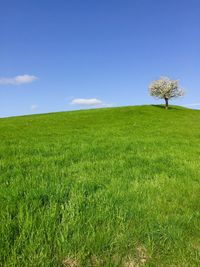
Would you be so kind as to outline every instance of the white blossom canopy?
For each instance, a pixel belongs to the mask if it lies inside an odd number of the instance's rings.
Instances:
[[[149,86],[149,91],[150,95],[160,99],[169,99],[177,97],[182,96],[184,95],[184,91],[179,87],[178,80],[172,80],[167,77],[161,77],[161,78],[152,82]]]

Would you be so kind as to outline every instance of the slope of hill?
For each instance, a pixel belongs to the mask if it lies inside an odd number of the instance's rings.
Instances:
[[[0,195],[1,215],[0,266],[70,266],[122,266],[126,267],[137,266],[199,266],[199,226],[200,130],[200,112],[178,107],[173,107],[167,111],[158,106],[128,107],[57,113],[0,119]]]

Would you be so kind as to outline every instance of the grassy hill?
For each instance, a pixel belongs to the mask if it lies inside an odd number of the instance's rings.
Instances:
[[[167,111],[158,106],[137,106],[131,107],[89,110],[85,111],[65,112],[0,119],[0,204],[1,208],[0,239],[0,266],[36,267],[77,266],[121,266],[125,267],[152,266],[198,266],[200,244],[199,240],[200,174],[200,111],[174,107]]]

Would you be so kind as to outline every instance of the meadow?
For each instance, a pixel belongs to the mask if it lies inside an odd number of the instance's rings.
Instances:
[[[136,106],[128,107],[99,109],[5,118],[0,118],[0,198],[1,214],[0,231],[0,267],[50,267],[103,266],[137,267],[142,266],[174,267],[199,266],[200,258],[200,117],[200,111],[174,106],[167,110],[160,106]]]

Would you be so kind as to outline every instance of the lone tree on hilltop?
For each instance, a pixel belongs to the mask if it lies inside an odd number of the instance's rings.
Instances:
[[[152,82],[149,86],[149,92],[151,96],[161,99],[164,99],[165,101],[165,108],[168,109],[168,105],[169,99],[177,97],[182,96],[184,95],[184,91],[180,88],[177,80],[172,80],[167,77],[161,77],[161,78]]]

